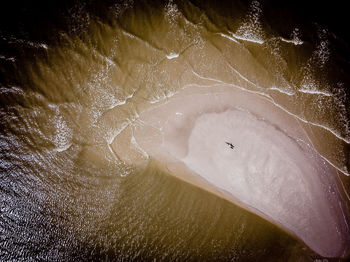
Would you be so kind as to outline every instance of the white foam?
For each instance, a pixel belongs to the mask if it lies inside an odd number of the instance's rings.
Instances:
[[[295,95],[295,92],[293,91],[287,91],[291,89],[290,87],[288,88],[282,89],[284,88],[279,88],[274,86],[268,89],[270,90],[277,91],[281,93],[285,94],[289,96],[291,96]]]
[[[172,59],[179,57],[179,54],[178,53],[174,53],[172,52],[168,55],[166,55],[167,59],[171,60]]]
[[[297,46],[298,45],[302,45],[303,43],[304,42],[298,39],[288,39],[281,37],[279,39],[284,42],[293,44]]]
[[[277,38],[284,42],[289,43],[290,43],[296,46],[301,45],[304,43],[301,39],[300,36],[300,32],[298,28],[295,28],[292,33],[291,35],[291,39],[287,39],[282,37],[279,37]]]
[[[238,42],[234,37],[221,33],[218,33],[219,35],[232,41],[239,44],[239,40]]]
[[[304,93],[316,95],[329,96],[327,97],[332,96],[330,93],[323,91],[315,89],[311,89],[303,87],[304,88],[302,88],[297,91]]]
[[[261,5],[258,1],[252,1],[249,9],[250,9],[246,16],[241,25],[235,33],[231,33],[231,34],[234,38],[242,40],[259,44],[263,44],[265,42],[264,39],[264,32],[262,28],[261,20],[261,16],[262,12]]]
[[[232,35],[234,38],[249,42],[260,44],[264,44],[264,40],[260,39],[259,37],[255,36],[254,35],[249,33],[248,31],[244,31],[244,33],[242,33],[242,35],[232,33]]]

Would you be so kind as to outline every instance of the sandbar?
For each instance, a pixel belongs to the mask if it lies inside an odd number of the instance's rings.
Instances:
[[[298,238],[318,254],[327,257],[337,257],[347,255],[349,246],[349,235],[348,220],[342,195],[337,183],[335,171],[318,153],[314,147],[312,139],[304,130],[298,119],[275,105],[265,97],[227,85],[206,86],[188,86],[173,96],[153,104],[139,114],[138,118],[121,132],[112,142],[111,147],[118,158],[127,164],[139,167],[146,165],[150,161],[155,161],[159,166],[170,174],[230,201],[263,217],[281,227]]]

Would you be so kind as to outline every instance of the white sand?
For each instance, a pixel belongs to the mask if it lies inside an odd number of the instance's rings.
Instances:
[[[349,241],[349,231],[342,207],[341,200],[332,172],[327,165],[313,148],[312,143],[296,119],[276,107],[271,103],[257,95],[233,89],[224,85],[205,88],[189,87],[167,101],[155,105],[142,113],[139,119],[118,136],[112,144],[112,148],[121,159],[130,164],[143,165],[149,157],[156,159],[160,165],[174,175],[238,204],[258,214],[279,225],[302,240],[312,249],[321,255],[329,257],[340,256],[347,252]]]

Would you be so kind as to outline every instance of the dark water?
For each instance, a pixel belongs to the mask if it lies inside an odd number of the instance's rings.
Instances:
[[[169,1],[81,1],[25,2],[12,1],[0,9],[0,261],[323,261],[320,257],[295,238],[265,220],[222,199],[181,181],[159,170],[151,162],[144,171],[117,161],[110,149],[109,144],[125,125],[135,119],[145,103],[166,99],[183,86],[193,82],[194,77],[233,84],[266,94],[276,103],[301,119],[307,128],[312,129],[324,159],[336,167],[345,192],[349,192],[350,142],[349,43],[346,8],[338,4],[296,1],[281,2],[277,1]],[[347,260],[335,258],[326,261]]]

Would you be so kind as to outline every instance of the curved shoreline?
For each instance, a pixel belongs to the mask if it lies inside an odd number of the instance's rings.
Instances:
[[[150,157],[156,160],[163,169],[185,181],[226,199],[255,213],[280,226],[300,239],[314,251],[326,257],[344,256],[348,253],[347,246],[349,242],[347,220],[343,206],[338,206],[338,201],[342,198],[336,183],[336,171],[324,162],[313,146],[312,142],[296,118],[289,115],[268,101],[250,93],[234,89],[228,86],[223,85],[207,88],[189,87],[181,91],[169,99],[155,104],[140,114],[140,118],[116,137],[110,146],[120,159],[128,164],[139,166],[145,165]],[[234,108],[242,112],[248,112],[269,125],[261,127],[262,133],[270,125],[276,127],[289,138],[295,141],[301,141],[306,147],[310,147],[309,153],[298,153],[300,156],[289,155],[290,160],[298,166],[309,165],[308,177],[304,177],[306,171],[295,172],[291,169],[286,169],[293,174],[292,179],[299,177],[300,182],[288,182],[288,176],[282,177],[281,188],[297,186],[292,191],[292,195],[299,197],[301,202],[305,202],[306,206],[299,208],[296,202],[291,206],[287,206],[289,202],[294,200],[290,197],[282,201],[274,191],[269,197],[270,205],[261,206],[264,198],[260,197],[260,202],[249,202],[250,195],[249,191],[243,194],[235,194],[239,188],[228,190],[225,186],[229,181],[218,183],[213,170],[205,175],[212,165],[200,170],[193,167],[193,163],[199,167],[209,162],[200,157],[209,157],[205,153],[193,155],[189,146],[190,137],[197,125],[198,119],[205,114],[215,114],[219,115]],[[278,164],[285,159],[272,154],[273,160],[271,168],[284,169],[283,165]],[[328,194],[322,189],[326,183],[336,195]],[[198,142],[194,145],[202,144],[201,135],[197,134]],[[288,152],[289,148],[283,148],[285,144],[280,146],[281,152]],[[255,191],[267,186],[255,184]],[[288,212],[300,215],[288,219]],[[210,126],[220,126],[224,121],[216,123],[214,118],[215,124]],[[218,165],[219,169],[224,163],[216,159]],[[304,161],[304,154],[312,154]],[[284,216],[277,212],[278,208],[283,211]],[[267,179],[271,173],[265,172],[264,175]],[[317,211],[303,210],[308,207]],[[275,143],[272,136],[269,143]],[[336,229],[340,230],[340,234],[334,233]],[[282,193],[281,198],[288,193]],[[246,120],[244,115],[241,122]],[[245,187],[244,181],[240,185]],[[262,163],[260,169],[265,167]],[[231,185],[236,186],[237,181]],[[296,145],[294,152],[298,150]],[[248,164],[243,161],[241,164]],[[300,223],[300,219],[305,223]]]

